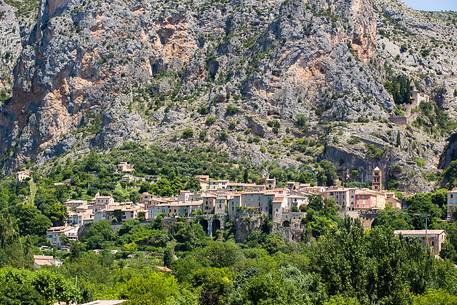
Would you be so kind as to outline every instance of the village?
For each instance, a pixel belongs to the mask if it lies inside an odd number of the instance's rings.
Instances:
[[[51,246],[65,249],[69,240],[77,240],[84,226],[101,221],[107,221],[117,226],[126,221],[136,219],[144,223],[153,221],[160,217],[164,221],[176,221],[177,219],[196,220],[201,224],[208,235],[213,236],[218,230],[223,229],[228,221],[240,227],[246,216],[256,220],[259,227],[262,219],[271,220],[273,232],[281,233],[289,241],[297,241],[301,239],[305,231],[304,219],[306,215],[305,209],[311,196],[320,196],[324,199],[333,199],[341,217],[348,217],[360,220],[365,228],[369,229],[378,212],[388,207],[395,209],[402,209],[402,204],[394,192],[384,190],[383,171],[377,167],[372,170],[371,188],[355,188],[336,186],[332,187],[316,186],[289,181],[284,187],[278,187],[275,179],[266,178],[264,184],[241,183],[224,180],[216,180],[206,175],[195,176],[200,185],[200,192],[182,191],[176,197],[158,197],[146,192],[142,193],[138,203],[128,202],[116,202],[112,196],[97,195],[90,201],[75,199],[64,202],[69,216],[66,226],[48,228],[47,239]],[[438,255],[445,238],[445,230],[399,230],[394,233],[407,237],[418,238],[427,243],[434,255]],[[448,192],[448,219],[457,204],[457,189]],[[123,161],[118,166],[118,170],[132,179],[135,166]],[[18,173],[18,179],[23,179],[24,173]],[[245,241],[241,234],[238,241]]]

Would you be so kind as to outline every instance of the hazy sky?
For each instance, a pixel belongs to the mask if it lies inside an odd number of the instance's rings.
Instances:
[[[457,11],[457,0],[403,0],[405,3],[412,7],[416,9],[427,10],[453,10]]]

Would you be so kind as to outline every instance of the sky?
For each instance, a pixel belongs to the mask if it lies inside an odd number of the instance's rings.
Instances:
[[[457,0],[402,0],[411,7],[422,10],[452,10],[457,11]]]

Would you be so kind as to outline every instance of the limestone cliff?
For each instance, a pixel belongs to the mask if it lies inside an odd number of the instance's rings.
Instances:
[[[396,107],[385,87],[387,62],[396,69],[420,64],[426,68],[406,70],[413,78],[428,70],[430,65],[400,58],[401,64],[396,65],[389,51],[395,48],[381,46],[400,43],[395,35],[387,42],[385,32],[395,32],[397,24],[387,24],[398,9],[404,14],[406,22],[417,20],[416,12],[384,2],[367,0],[269,0],[265,1],[249,0],[146,1],[136,0],[93,1],[83,0],[43,0],[38,10],[35,26],[26,39],[15,67],[12,97],[5,102],[0,114],[0,151],[4,170],[9,170],[29,160],[45,161],[56,156],[93,147],[105,149],[131,140],[168,145],[210,145],[230,152],[234,157],[249,156],[255,162],[273,159],[286,166],[326,157],[340,163],[341,170],[350,169],[351,162],[340,162],[339,152],[345,151],[350,156],[360,158],[367,169],[381,162],[388,169],[400,164],[412,171],[419,170],[414,163],[417,158],[427,159],[425,171],[436,169],[435,152],[442,152],[445,136],[431,136],[414,127],[395,126],[387,121]],[[438,86],[454,84],[454,65],[446,66],[446,77],[433,75],[422,82],[425,92],[431,95]],[[382,156],[371,156],[369,149],[373,143],[387,152]],[[454,101],[447,92],[441,101],[450,110]],[[439,30],[451,32],[452,25],[441,24]],[[421,150],[412,148],[422,142],[431,144]],[[357,145],[349,144],[354,135],[361,135]],[[398,133],[402,135],[402,145],[395,144]],[[419,187],[426,188],[429,184],[425,181]],[[183,137],[183,130],[193,130]]]

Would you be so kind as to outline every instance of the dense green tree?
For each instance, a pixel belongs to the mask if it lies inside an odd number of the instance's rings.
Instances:
[[[88,248],[93,249],[101,249],[111,242],[115,240],[116,236],[112,229],[111,224],[107,221],[100,221],[90,225],[86,234],[83,236],[82,241],[86,244]]]
[[[53,304],[59,301],[64,302],[75,302],[80,300],[80,296],[78,291],[74,285],[60,275],[54,273],[46,270],[42,270],[34,272],[32,271],[6,268],[0,270],[0,303],[6,305],[20,305],[24,304],[37,305],[48,305]]]
[[[196,288],[200,288],[200,305],[213,305],[226,304],[226,299],[230,291],[233,281],[233,273],[229,269],[225,268],[201,268],[193,273],[192,280],[192,285]]]
[[[409,104],[411,100],[411,80],[407,76],[401,75],[397,75],[390,78],[385,85],[386,88],[389,93],[392,94],[394,100],[396,104]]]
[[[235,278],[235,282],[234,292],[230,295],[229,304],[234,305],[254,304],[283,305],[309,305],[321,303],[325,297],[325,293],[324,288],[315,275],[309,274],[304,274],[295,267],[286,266],[276,270],[272,270],[264,272],[260,272],[256,269],[249,269]]]
[[[411,217],[413,226],[417,229],[425,229],[426,218],[428,225],[432,225],[436,221],[444,217],[444,209],[433,202],[441,202],[441,194],[435,195],[431,193],[418,193],[405,199],[406,204],[408,213]]]
[[[338,218],[336,204],[334,199],[324,199],[320,196],[310,196],[309,203],[305,210],[307,214],[305,219],[306,229],[307,233],[316,238],[326,233],[335,231],[338,225]]]
[[[172,264],[175,259],[175,252],[174,250],[175,246],[175,242],[174,244],[173,242],[168,244],[164,251],[163,258],[163,262],[164,266],[169,267],[171,267]]]
[[[411,217],[408,213],[402,210],[393,209],[393,208],[388,207],[384,210],[379,211],[372,225],[373,227],[382,226],[386,228],[389,228],[393,230],[409,229],[413,229]]]
[[[190,222],[178,222],[173,229],[174,233],[173,234],[173,238],[177,241],[176,249],[180,251],[187,251],[201,247],[207,245],[209,238],[205,232],[200,224],[194,222],[188,223]]]
[[[13,221],[13,219],[9,213],[3,212],[0,216],[0,266],[7,266],[20,267],[22,268],[31,266],[32,260],[31,242],[29,238],[24,238],[19,235],[17,227]]]
[[[423,295],[419,295],[415,297],[414,298],[413,305],[453,305],[457,304],[457,296],[441,290],[429,290]]]
[[[313,251],[311,266],[320,274],[327,287],[329,294],[334,295],[344,294],[350,297],[355,297],[363,304],[390,304],[394,305],[411,304],[411,293],[422,293],[427,289],[436,285],[442,287],[447,286],[447,284],[438,279],[444,274],[437,266],[435,259],[426,251],[424,246],[419,241],[395,237],[390,230],[386,230],[382,227],[373,229],[369,234],[364,234],[361,225],[347,220],[337,234],[321,237]],[[454,274],[456,271],[449,268]]]
[[[185,289],[181,288],[173,276],[165,275],[161,273],[154,272],[142,275],[139,274],[132,276],[121,288],[119,296],[120,298],[128,300],[127,304],[138,305],[198,305],[198,297]]]
[[[332,186],[335,185],[337,178],[336,169],[333,163],[327,160],[324,160],[319,163],[319,167],[318,171],[317,178],[318,185]]]
[[[333,296],[328,300],[323,303],[323,305],[360,305],[360,303],[357,298],[351,297],[347,297],[340,295],[336,295],[338,296]]]
[[[195,255],[202,263],[208,266],[220,268],[233,266],[235,263],[244,259],[243,254],[239,246],[233,242],[229,242],[211,241],[207,246],[196,251]]]
[[[52,226],[52,223],[49,218],[42,214],[40,210],[33,206],[27,205],[19,205],[13,210],[13,214],[17,221],[20,233],[20,234],[25,235],[29,235],[44,236],[48,228]]]

